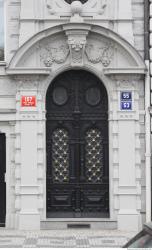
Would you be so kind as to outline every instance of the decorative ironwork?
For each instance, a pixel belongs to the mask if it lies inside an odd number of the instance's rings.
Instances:
[[[86,175],[88,182],[95,183],[100,183],[102,182],[103,170],[103,144],[101,132],[97,129],[90,129],[86,134],[86,144],[85,148],[86,152],[85,156],[86,168]]]
[[[69,139],[68,132],[64,129],[59,128],[55,130],[52,135],[52,161],[53,177],[53,181],[59,183],[64,183],[69,181]]]

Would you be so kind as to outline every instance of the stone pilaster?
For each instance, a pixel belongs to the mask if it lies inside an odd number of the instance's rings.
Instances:
[[[38,124],[41,119],[41,113],[38,108],[39,104],[39,97],[37,88],[38,84],[38,80],[33,77],[28,78],[27,75],[24,79],[24,77],[16,79],[17,88],[18,88],[16,99],[16,107],[17,111],[16,118],[16,158],[15,162],[16,166],[16,170],[15,174],[16,180],[16,203],[15,203],[17,214],[16,223],[16,227],[23,230],[31,230],[40,229],[40,216],[38,198],[40,190],[40,186],[38,184],[38,151],[39,149],[38,144],[38,140],[39,126]],[[21,102],[22,96],[36,96],[36,107],[22,107]]]
[[[117,182],[114,189],[114,193],[118,195],[119,199],[118,206],[117,205],[118,211],[118,230],[138,230],[141,226],[141,216],[140,212],[141,208],[141,186],[140,182],[141,176],[141,167],[140,146],[139,133],[140,135],[139,116],[139,106],[138,108],[139,98],[138,93],[136,90],[136,80],[129,78],[127,80],[123,80],[117,81],[118,100],[120,100],[120,91],[132,91],[132,111],[126,111],[120,110],[120,104],[118,101],[118,111],[115,113],[114,118],[117,122],[118,136],[117,146],[118,144],[118,159],[116,156],[115,162],[119,165],[116,173],[118,176]]]

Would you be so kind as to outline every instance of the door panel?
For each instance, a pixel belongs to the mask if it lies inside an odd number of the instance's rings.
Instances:
[[[46,130],[47,152],[47,217],[108,217],[109,213],[109,196],[108,143],[108,103],[106,90],[102,83],[93,74],[83,71],[69,71],[62,74],[57,77],[50,86],[47,93],[46,102],[47,115]]]
[[[1,134],[0,132],[0,226],[5,226],[6,207],[6,185],[5,180],[6,164],[6,143],[5,134]]]

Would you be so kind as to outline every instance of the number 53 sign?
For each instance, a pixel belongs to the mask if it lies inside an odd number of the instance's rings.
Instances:
[[[126,92],[121,92],[120,95],[120,106],[121,110],[132,110],[132,92],[130,91],[124,91]]]
[[[36,107],[36,96],[22,96],[21,99],[21,106],[24,107]]]

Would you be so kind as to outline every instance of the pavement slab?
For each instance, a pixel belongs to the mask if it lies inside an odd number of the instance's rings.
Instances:
[[[11,247],[18,248],[57,248],[97,248],[102,247],[102,248],[106,247],[111,247],[113,248],[118,247],[122,247],[128,240],[134,236],[138,232],[129,232],[114,230],[99,230],[85,229],[81,230],[77,229],[57,230],[52,230],[30,231],[20,231],[4,229],[0,228],[0,248],[13,248]]]

